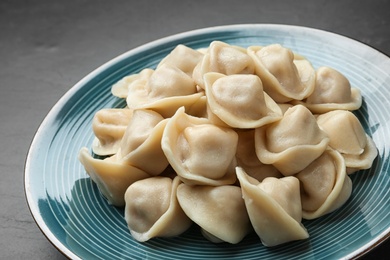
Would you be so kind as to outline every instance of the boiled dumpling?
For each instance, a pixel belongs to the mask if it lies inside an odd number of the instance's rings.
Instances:
[[[248,53],[254,61],[256,70],[256,74],[260,77],[263,83],[264,90],[278,103],[284,103],[293,100],[301,100],[307,97],[313,92],[315,85],[315,71],[309,61],[298,56],[294,56],[294,53],[289,49],[284,47],[279,44],[274,44],[263,47],[259,46],[252,46],[248,48]]]
[[[347,166],[347,173],[350,174],[354,173],[357,171],[371,168],[374,161],[378,154],[378,151],[374,142],[367,134],[367,144],[363,153],[359,155],[357,155],[343,154],[344,159]]]
[[[168,165],[168,162],[161,148],[161,143],[162,135],[168,119],[164,119],[161,115],[151,110],[134,110],[133,116],[128,125],[125,133],[121,141],[120,149],[118,151],[112,158],[126,164],[134,166],[144,171],[153,176],[160,174]]]
[[[91,152],[85,147],[79,151],[79,159],[85,170],[110,204],[125,208],[125,220],[134,239],[143,242],[155,237],[170,237],[180,235],[194,222],[199,226],[204,237],[215,243],[225,242],[236,244],[254,229],[265,246],[276,246],[290,241],[306,239],[309,235],[302,223],[302,219],[314,219],[331,212],[342,206],[351,195],[352,184],[348,174],[371,167],[378,153],[374,143],[351,110],[358,109],[362,103],[360,91],[352,87],[347,78],[336,70],[329,67],[321,67],[316,71],[306,58],[279,44],[244,48],[215,40],[208,47],[196,50],[179,44],[152,69],[147,68],[118,80],[110,89],[115,97],[127,99],[125,109],[102,109],[96,113],[92,123],[95,136]]]
[[[208,117],[207,112],[207,99],[205,95],[203,95],[193,104],[186,110],[186,113],[192,116],[199,117],[207,118]]]
[[[362,97],[359,89],[352,88],[348,79],[338,71],[329,67],[319,67],[316,73],[316,82],[314,92],[303,102],[295,102],[297,103],[301,103],[308,107],[313,113],[323,113],[334,110],[356,110],[362,105]]]
[[[186,215],[202,228],[203,235],[212,242],[226,242],[235,244],[241,241],[252,229],[242,196],[240,187],[230,185],[216,186],[197,185],[193,186],[184,184],[180,184],[177,191],[178,200]]]
[[[327,147],[329,142],[329,138],[326,133],[319,128],[315,118],[309,110],[303,106],[297,105],[287,110],[281,120],[256,129],[255,132],[255,141],[256,153],[260,161],[266,164],[273,164],[284,176],[292,175],[302,170],[323,153]]]
[[[79,159],[87,172],[98,186],[103,195],[107,198],[110,203],[117,206],[124,206],[124,193],[128,186],[134,182],[151,176],[160,174],[167,166],[168,162],[161,148],[161,137],[167,121],[163,119],[161,115],[153,111],[147,110],[135,110],[126,128],[126,130],[120,142],[120,146],[116,154],[103,160],[93,158],[84,147],[79,154]]]
[[[366,134],[361,124],[358,119],[354,114],[349,111],[340,110],[336,110],[318,116],[317,121],[318,125],[327,133],[330,138],[329,146],[337,150],[341,153],[348,154],[353,154],[358,155],[363,153],[364,149],[367,144],[367,139]]]
[[[302,215],[299,180],[292,176],[280,178],[269,177],[260,182],[246,174],[242,168],[238,167],[236,169],[238,179],[240,183],[243,196],[248,214],[253,227],[255,231],[260,238],[263,244],[268,247],[279,245],[291,241],[305,239],[309,237],[308,233],[301,223]]]
[[[221,73],[226,75],[241,74],[254,74],[254,64],[252,60],[248,54],[247,55],[246,49],[241,47],[230,45],[226,43],[218,41],[213,41],[210,45],[206,53],[202,59],[197,65],[194,70],[193,75],[194,80],[200,87],[204,89],[204,83],[203,76],[208,72],[216,72]]]
[[[209,47],[202,47],[204,48],[200,48],[196,49],[197,51],[203,54],[206,54],[208,51]]]
[[[155,237],[171,237],[179,235],[188,229],[193,222],[187,217],[178,203],[176,194],[178,185],[180,184],[179,178],[171,179],[167,177],[161,177],[157,176],[136,182],[127,188],[125,195],[126,204],[125,209],[125,219],[131,234],[138,241],[143,242]]]
[[[157,69],[162,66],[162,65],[167,64],[171,66],[176,67],[190,76],[192,76],[193,71],[195,67],[199,62],[202,58],[204,54],[198,51],[181,44],[179,44],[163,59],[160,62],[157,67]]]
[[[279,107],[264,91],[262,83],[258,76],[254,75],[232,75],[226,76],[223,74],[210,72],[204,75],[205,86],[206,90],[206,95],[210,112],[220,119],[228,126],[236,128],[255,128],[278,120],[283,116]],[[211,119],[215,123],[219,124],[219,120],[215,122]]]
[[[124,195],[127,188],[136,181],[150,177],[150,175],[136,167],[112,160],[110,157],[103,160],[94,158],[90,154],[87,148],[85,147],[80,150],[78,158],[83,165],[87,173],[98,187],[100,191],[108,201],[111,204],[115,206],[124,206],[125,202],[124,199]]]
[[[202,96],[205,94],[201,93],[198,93],[195,83],[191,77],[176,67],[171,66],[167,64],[163,64],[150,75],[150,77],[144,80],[138,80],[129,85],[129,92],[126,100],[129,108],[134,109],[152,109],[159,113],[165,117],[171,117],[180,106],[190,107],[194,103]]]
[[[209,67],[213,72],[219,72],[227,75],[238,74],[252,74],[254,71],[254,66],[253,62],[246,52],[246,49],[238,46],[230,45],[226,43],[218,41],[215,41],[210,44],[208,51]]]
[[[168,122],[164,131],[162,139],[162,148],[170,164],[184,182],[188,184],[200,184],[217,185],[230,184],[234,183],[236,179],[234,170],[235,164],[235,155],[238,138],[237,134],[234,130],[213,125],[207,119],[190,116],[185,113],[184,108],[180,108],[172,118]]]
[[[121,140],[126,130],[128,124],[133,113],[133,111],[129,109],[118,109],[115,108],[111,109],[102,109],[95,113],[92,123],[92,127],[95,137],[92,145],[92,149],[94,153],[101,156],[112,155],[116,153],[119,149]]]
[[[279,178],[284,176],[271,164],[263,164],[258,158],[256,154],[255,148],[254,133],[255,132],[252,128],[251,130],[237,130],[238,138],[238,142],[236,154],[237,166],[243,168],[246,173],[250,176],[260,181],[261,181],[267,177],[275,177]]]
[[[147,68],[148,69],[143,69],[140,73],[136,73],[125,77],[120,80],[114,84],[111,88],[111,91],[114,96],[121,98],[127,98],[129,91],[129,86],[132,84],[141,84],[139,83],[145,84],[146,80],[150,77],[154,70]]]
[[[279,103],[278,105],[282,112],[283,115],[289,108],[295,106],[289,103]]]
[[[352,187],[352,183],[346,172],[346,167],[343,157],[336,151],[332,149],[329,149],[302,171],[295,175],[300,180],[301,186],[301,197],[303,213],[303,218],[308,219],[314,219],[331,212],[343,205],[351,195]]]
[[[359,120],[352,112],[343,110],[335,110],[322,114],[317,117],[317,122],[322,129],[327,133],[330,138],[329,145],[334,149],[340,152],[344,157],[347,168],[347,172],[351,173],[361,169],[366,169],[370,168],[378,153],[373,141],[365,132]]]

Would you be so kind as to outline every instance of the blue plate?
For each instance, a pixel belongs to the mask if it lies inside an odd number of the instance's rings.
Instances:
[[[125,53],[103,65],[88,75],[67,92],[51,110],[37,131],[27,157],[25,169],[25,192],[31,212],[41,230],[62,253],[71,258],[96,258],[113,259],[117,258],[150,259],[185,258],[190,259],[208,258],[219,259],[282,259],[315,259],[350,258],[362,255],[390,236],[390,219],[389,184],[390,176],[389,163],[390,133],[390,59],[381,53],[361,43],[339,35],[309,28],[281,25],[256,24],[215,27],[192,31],[168,37],[149,43]],[[203,238],[196,226],[191,227],[186,233],[176,238],[154,239],[145,243],[136,242],[129,233],[123,215],[123,210],[110,206],[101,195],[76,158],[82,146],[91,147],[93,136],[91,122],[95,112],[106,107],[124,107],[126,102],[112,96],[110,91],[111,85],[126,75],[139,72],[146,67],[152,68],[178,44],[184,44],[192,48],[207,47],[212,40],[218,40],[243,47],[279,43],[307,57],[316,68],[323,65],[331,66],[346,75],[353,86],[361,89],[364,99],[362,108],[356,112],[366,131],[376,143],[379,154],[371,169],[352,174],[353,188],[352,196],[341,209],[315,220],[303,222],[311,237],[307,240],[290,243],[272,248],[263,247],[257,235],[250,235],[237,245],[210,243]]]

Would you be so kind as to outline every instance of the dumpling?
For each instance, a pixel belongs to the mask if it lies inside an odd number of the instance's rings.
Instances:
[[[273,164],[283,175],[287,176],[292,175],[302,170],[323,153],[327,147],[329,142],[329,138],[326,133],[319,128],[315,118],[309,110],[303,106],[297,105],[287,110],[281,120],[255,129],[255,143],[256,153],[260,161],[266,164]]]
[[[180,184],[179,178],[171,179],[167,177],[163,177],[157,176],[136,182],[127,188],[125,195],[126,204],[125,209],[125,219],[131,234],[137,241],[143,242],[155,237],[171,237],[179,235],[189,228],[192,222],[185,214],[178,202],[176,194],[178,185]]]
[[[328,149],[318,158],[302,171],[294,176],[299,179],[301,186],[301,197],[303,213],[303,218],[308,219],[312,219],[317,218],[333,211],[342,206],[347,201],[351,194],[352,190],[352,182],[346,173],[346,169],[343,157],[336,151],[332,149]]]
[[[178,108],[182,106],[189,107],[205,94],[197,92],[196,84],[191,77],[176,67],[171,66],[167,64],[163,64],[150,75],[150,77],[144,80],[138,80],[129,85],[129,92],[126,100],[129,108],[134,109],[151,109],[159,113],[166,118],[172,116]]]
[[[229,185],[217,186],[197,185],[193,186],[184,184],[180,184],[177,191],[178,200],[186,215],[202,228],[203,235],[209,240],[213,242],[227,242],[233,244],[240,242],[252,229],[242,196],[240,187]]]
[[[123,78],[117,82],[111,87],[111,91],[114,96],[121,98],[127,98],[129,90],[129,86],[134,83],[134,84],[138,84],[141,82],[145,82],[151,75],[154,71],[154,70],[147,68],[148,69],[144,69],[139,73],[134,74],[127,76]]]
[[[112,205],[120,206],[124,206],[124,193],[128,186],[134,182],[141,179],[160,174],[168,166],[168,162],[161,148],[161,140],[163,131],[167,122],[162,116],[155,112],[150,110],[134,110],[132,116],[120,143],[120,147],[116,154],[103,160],[93,158],[84,147],[79,154],[79,159],[87,172],[98,186],[102,193]]]
[[[282,112],[283,115],[289,108],[295,106],[289,103],[279,103],[278,105]]]
[[[267,177],[275,177],[280,178],[284,176],[271,164],[263,164],[258,158],[256,154],[255,148],[254,133],[255,132],[252,128],[251,130],[237,130],[238,138],[238,143],[236,152],[237,166],[241,167],[248,175],[260,181],[261,181]]]
[[[207,111],[207,99],[205,95],[203,95],[185,111],[189,115],[197,117],[208,118]]]
[[[323,66],[317,69],[316,74],[316,84],[313,93],[302,102],[294,102],[303,104],[307,107],[314,113],[323,113],[334,110],[356,110],[362,105],[362,97],[359,89],[352,88],[348,79],[338,71],[332,68]]]
[[[367,144],[363,153],[359,155],[343,154],[344,159],[347,166],[347,173],[350,174],[357,172],[357,171],[371,168],[374,161],[378,154],[378,151],[374,142],[367,134]]]
[[[371,167],[374,160],[377,156],[378,152],[373,141],[365,132],[359,120],[352,112],[343,110],[334,110],[317,116],[317,124],[326,132],[330,139],[329,146],[340,152],[343,157],[344,157],[348,173],[352,173],[361,169],[367,169]]]
[[[161,148],[161,143],[162,135],[168,120],[163,118],[160,114],[151,110],[144,110],[134,110],[133,116],[128,125],[125,133],[121,141],[120,149],[118,151],[113,157],[112,159],[138,168],[146,172],[151,176],[155,176],[161,173],[168,166],[168,162]]]
[[[361,124],[358,119],[354,114],[349,111],[340,110],[336,110],[317,116],[317,122],[320,127],[327,133],[330,138],[329,146],[337,150],[341,153],[358,155],[363,153],[364,149],[367,144],[367,139],[366,134]]]
[[[92,145],[92,149],[95,154],[102,156],[111,155],[115,154],[118,150],[120,145],[121,140],[126,130],[128,124],[133,113],[133,111],[129,109],[119,109],[114,108],[110,109],[102,109],[96,112],[93,119],[92,123],[92,127],[95,137]]]
[[[130,185],[136,181],[150,177],[150,175],[136,167],[118,162],[111,159],[111,157],[104,159],[104,160],[93,158],[86,147],[83,147],[80,151],[78,157],[85,169],[87,173],[98,187],[100,191],[110,204],[120,207],[125,206],[124,195],[126,190]]]
[[[196,49],[197,51],[203,54],[206,54],[208,51],[209,47],[202,47],[204,48],[200,48]]]
[[[246,174],[242,168],[238,167],[236,169],[237,177],[240,183],[243,196],[250,221],[255,231],[265,246],[270,247],[282,244],[290,241],[306,239],[309,235],[304,227],[301,223],[302,215],[299,180],[292,176],[280,178],[269,177],[260,182]]]
[[[162,65],[167,64],[171,66],[176,67],[190,76],[192,76],[193,71],[195,67],[200,61],[202,58],[204,54],[198,51],[181,44],[179,44],[163,59],[160,62],[157,67],[157,69],[162,66]]]
[[[211,72],[204,75],[206,95],[210,112],[220,119],[215,122],[212,117],[210,120],[214,123],[218,124],[221,119],[227,126],[235,128],[255,128],[281,119],[282,115],[280,108],[263,90],[262,82],[257,75],[232,75],[226,76],[223,74]]]
[[[252,46],[248,48],[248,53],[254,61],[256,74],[260,77],[263,83],[264,90],[278,103],[284,103],[293,100],[301,100],[309,96],[313,92],[315,85],[315,71],[309,61],[299,56],[297,56],[289,49],[284,47],[279,44],[272,44],[264,47],[258,46]]]
[[[241,74],[254,74],[254,64],[250,56],[247,54],[246,49],[241,47],[230,45],[226,43],[218,41],[213,41],[208,48],[206,53],[202,59],[195,68],[193,73],[193,77],[198,86],[204,89],[204,83],[203,76],[208,72],[216,72],[221,73],[226,75]]]
[[[234,130],[213,125],[207,119],[190,116],[185,113],[184,108],[180,108],[168,122],[165,128],[162,139],[162,148],[170,164],[180,177],[185,184],[204,184],[216,186],[218,185],[233,184],[236,180],[234,169],[235,165],[235,155],[238,138],[237,134]]]

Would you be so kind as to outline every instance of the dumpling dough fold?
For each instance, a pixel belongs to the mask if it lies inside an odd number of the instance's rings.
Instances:
[[[168,166],[168,162],[161,148],[161,143],[162,135],[168,119],[164,119],[161,115],[151,110],[144,110],[142,109],[133,111],[133,116],[128,125],[125,133],[121,141],[120,148],[117,153],[111,158],[126,164],[134,166],[146,172],[152,176],[158,175]]]
[[[240,187],[230,185],[218,186],[212,186],[200,185],[192,186],[184,184],[180,184],[177,191],[178,200],[186,215],[202,228],[204,236],[213,242],[227,242],[235,244],[241,241],[252,229],[242,196]]]
[[[157,69],[166,64],[171,66],[176,67],[185,73],[192,77],[192,74],[195,67],[200,61],[202,58],[204,54],[198,51],[181,44],[179,44],[163,59],[160,62],[157,67]]]
[[[95,137],[92,146],[92,151],[96,154],[102,156],[111,155],[115,154],[118,150],[120,146],[121,140],[126,130],[128,124],[132,116],[133,112],[132,110],[126,108],[122,109],[116,108],[111,109],[102,109],[96,112],[93,119],[92,123],[92,127]]]
[[[240,183],[243,196],[248,214],[253,227],[255,231],[265,246],[270,247],[282,244],[290,241],[306,239],[309,235],[304,227],[301,223],[302,215],[299,180],[293,176],[285,177],[280,179],[271,177],[266,178],[261,182],[249,177],[241,167],[236,168],[237,177]]]
[[[374,160],[377,156],[378,152],[372,139],[365,132],[363,127],[357,117],[352,112],[344,110],[335,110],[317,116],[317,122],[322,129],[326,132],[330,139],[329,146],[341,153],[345,161],[348,173],[350,174],[358,170],[370,168]]]
[[[133,83],[144,82],[151,76],[154,71],[155,70],[147,68],[140,71],[142,72],[137,73],[124,77],[114,84],[112,85],[111,89],[111,93],[115,96],[121,98],[127,98],[127,97],[129,93],[129,88]]]
[[[365,148],[363,153],[359,155],[355,155],[343,154],[344,159],[347,166],[347,173],[350,174],[354,173],[357,171],[371,168],[374,162],[374,161],[378,154],[378,151],[376,146],[373,140],[370,136],[366,135],[367,139],[367,144]]]
[[[263,90],[263,86],[259,77],[255,75],[227,75],[211,72],[204,75],[206,95],[210,112],[220,119],[228,126],[235,128],[256,128],[266,124],[274,122],[282,118],[282,113],[278,105]]]
[[[336,151],[332,149],[327,149],[322,156],[318,158],[302,171],[295,175],[300,181],[302,194],[301,198],[303,210],[303,218],[308,219],[314,219],[331,212],[342,206],[347,201],[351,194],[352,190],[352,182],[346,173],[346,168],[343,157]]]
[[[237,130],[238,138],[238,142],[236,154],[237,166],[241,167],[248,175],[260,181],[261,181],[267,177],[275,177],[280,178],[284,176],[271,164],[263,164],[258,158],[256,154],[254,136],[255,131],[252,129],[250,130]]]
[[[317,69],[316,74],[316,81],[314,90],[312,94],[302,101],[293,101],[293,104],[303,104],[314,113],[320,114],[335,110],[356,110],[362,105],[362,98],[360,90],[356,88],[352,88],[348,79],[338,71],[330,67],[323,66]]]
[[[131,234],[138,241],[143,242],[155,237],[171,237],[179,235],[189,228],[192,222],[185,214],[179,204],[177,198],[177,188],[180,183],[179,177],[173,179],[157,176],[136,182],[127,188],[125,195],[126,206],[125,209],[125,219]]]
[[[150,177],[150,175],[143,171],[133,166],[118,162],[108,158],[104,160],[93,158],[86,147],[83,147],[80,151],[78,157],[85,169],[87,173],[98,187],[100,191],[108,201],[112,205],[120,207],[125,205],[124,196],[126,190],[130,185],[136,181]]]
[[[167,159],[172,167],[185,184],[200,184],[217,186],[227,184],[233,184],[236,180],[234,168],[236,164],[235,161],[235,155],[238,139],[237,133],[233,130],[229,128],[218,127],[210,123],[208,119],[194,117],[186,114],[184,108],[180,108],[168,122],[164,131],[162,139],[162,148]]]
[[[273,164],[283,175],[287,176],[292,175],[302,170],[323,153],[327,147],[329,142],[329,138],[326,133],[319,128],[315,118],[308,109],[301,105],[297,105],[287,110],[281,120],[256,129],[255,132],[255,141],[256,153],[260,161],[266,164]]]
[[[195,67],[193,73],[193,78],[198,86],[203,89],[205,88],[204,81],[204,75],[209,72],[214,72],[221,73],[226,75],[241,74],[254,74],[254,64],[251,58],[247,53],[246,49],[238,46],[230,45],[226,43],[218,41],[213,41],[210,45],[202,59]]]
[[[148,76],[134,81],[128,86],[128,94],[126,100],[127,104],[130,109],[150,109],[159,113],[166,118],[172,116],[179,107],[184,106],[188,108],[198,100],[205,93],[197,92],[196,84],[190,76],[176,67],[171,66],[167,64],[163,64]]]
[[[256,74],[260,77],[263,83],[264,89],[277,103],[284,103],[293,100],[301,100],[309,96],[313,92],[315,85],[315,71],[309,61],[300,56],[296,55],[289,49],[284,47],[279,44],[273,44],[266,46],[250,46],[247,51],[254,61]]]

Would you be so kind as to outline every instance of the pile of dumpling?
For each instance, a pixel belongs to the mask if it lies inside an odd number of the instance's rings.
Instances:
[[[243,48],[215,40],[207,48],[196,50],[180,44],[153,69],[147,68],[136,74],[125,77],[111,87],[114,96],[126,99],[127,107],[102,109],[95,114],[92,124],[95,137],[92,147],[93,154],[104,156],[105,160],[96,158],[84,146],[79,153],[79,159],[87,172],[111,204],[125,207],[125,218],[132,236],[139,241],[146,241],[154,237],[168,237],[180,235],[194,223],[199,226],[204,237],[213,242],[239,243],[249,232],[256,232],[265,246],[273,246],[296,240],[306,239],[310,236],[300,220],[318,218],[342,206],[351,195],[352,185],[349,175],[359,170],[370,168],[378,152],[373,141],[365,132],[357,117],[351,112],[362,105],[361,91],[352,87],[346,77],[331,67],[321,67],[315,70],[307,59],[278,44]]]

